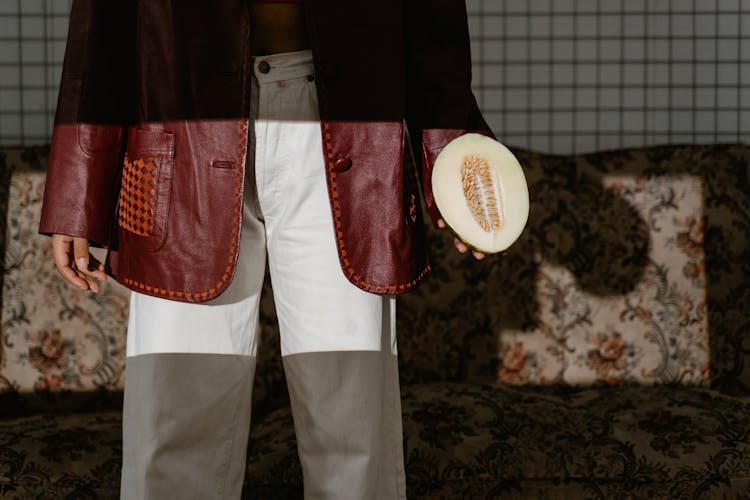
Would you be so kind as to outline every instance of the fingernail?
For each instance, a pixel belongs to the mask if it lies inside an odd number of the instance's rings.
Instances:
[[[84,257],[83,257],[76,259],[77,264],[80,269],[87,269],[88,265],[88,259]]]

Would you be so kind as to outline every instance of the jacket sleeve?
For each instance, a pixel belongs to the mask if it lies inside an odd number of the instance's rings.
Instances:
[[[496,139],[495,135],[482,116],[471,88],[471,59],[468,23],[465,0],[403,0],[406,65],[406,119],[410,139],[418,169],[426,207],[435,227],[441,216],[435,205],[431,185],[431,174],[435,159],[446,144],[457,137],[468,132],[480,133]]]
[[[86,237],[93,246],[110,248],[116,224],[116,205],[119,192],[120,173],[128,123],[132,122],[131,114],[135,108],[134,97],[135,0],[73,0],[52,136],[38,233],[49,235],[57,233]]]

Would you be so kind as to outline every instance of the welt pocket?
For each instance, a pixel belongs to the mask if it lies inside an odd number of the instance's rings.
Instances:
[[[211,164],[212,168],[227,169],[234,169],[238,166],[236,160],[213,160]]]

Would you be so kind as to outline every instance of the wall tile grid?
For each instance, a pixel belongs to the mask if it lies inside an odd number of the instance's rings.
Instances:
[[[663,143],[749,142],[750,138],[750,0],[517,0],[466,0],[472,40],[473,89],[485,116],[503,143],[549,152],[566,153]],[[32,144],[48,142],[54,115],[71,0],[0,0],[0,144]]]
[[[668,143],[748,142],[750,138],[750,0],[529,0],[467,0],[472,36],[473,88],[486,118],[504,143],[557,153],[585,152],[620,147]]]
[[[71,0],[0,0],[0,145],[37,144],[49,142],[64,54]]]

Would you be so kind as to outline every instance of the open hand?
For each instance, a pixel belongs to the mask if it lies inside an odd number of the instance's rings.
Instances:
[[[62,276],[70,283],[83,290],[92,290],[99,293],[99,285],[94,279],[105,281],[107,276],[104,270],[104,264],[89,253],[88,238],[59,234],[52,234],[52,240],[53,254],[56,267]]]

